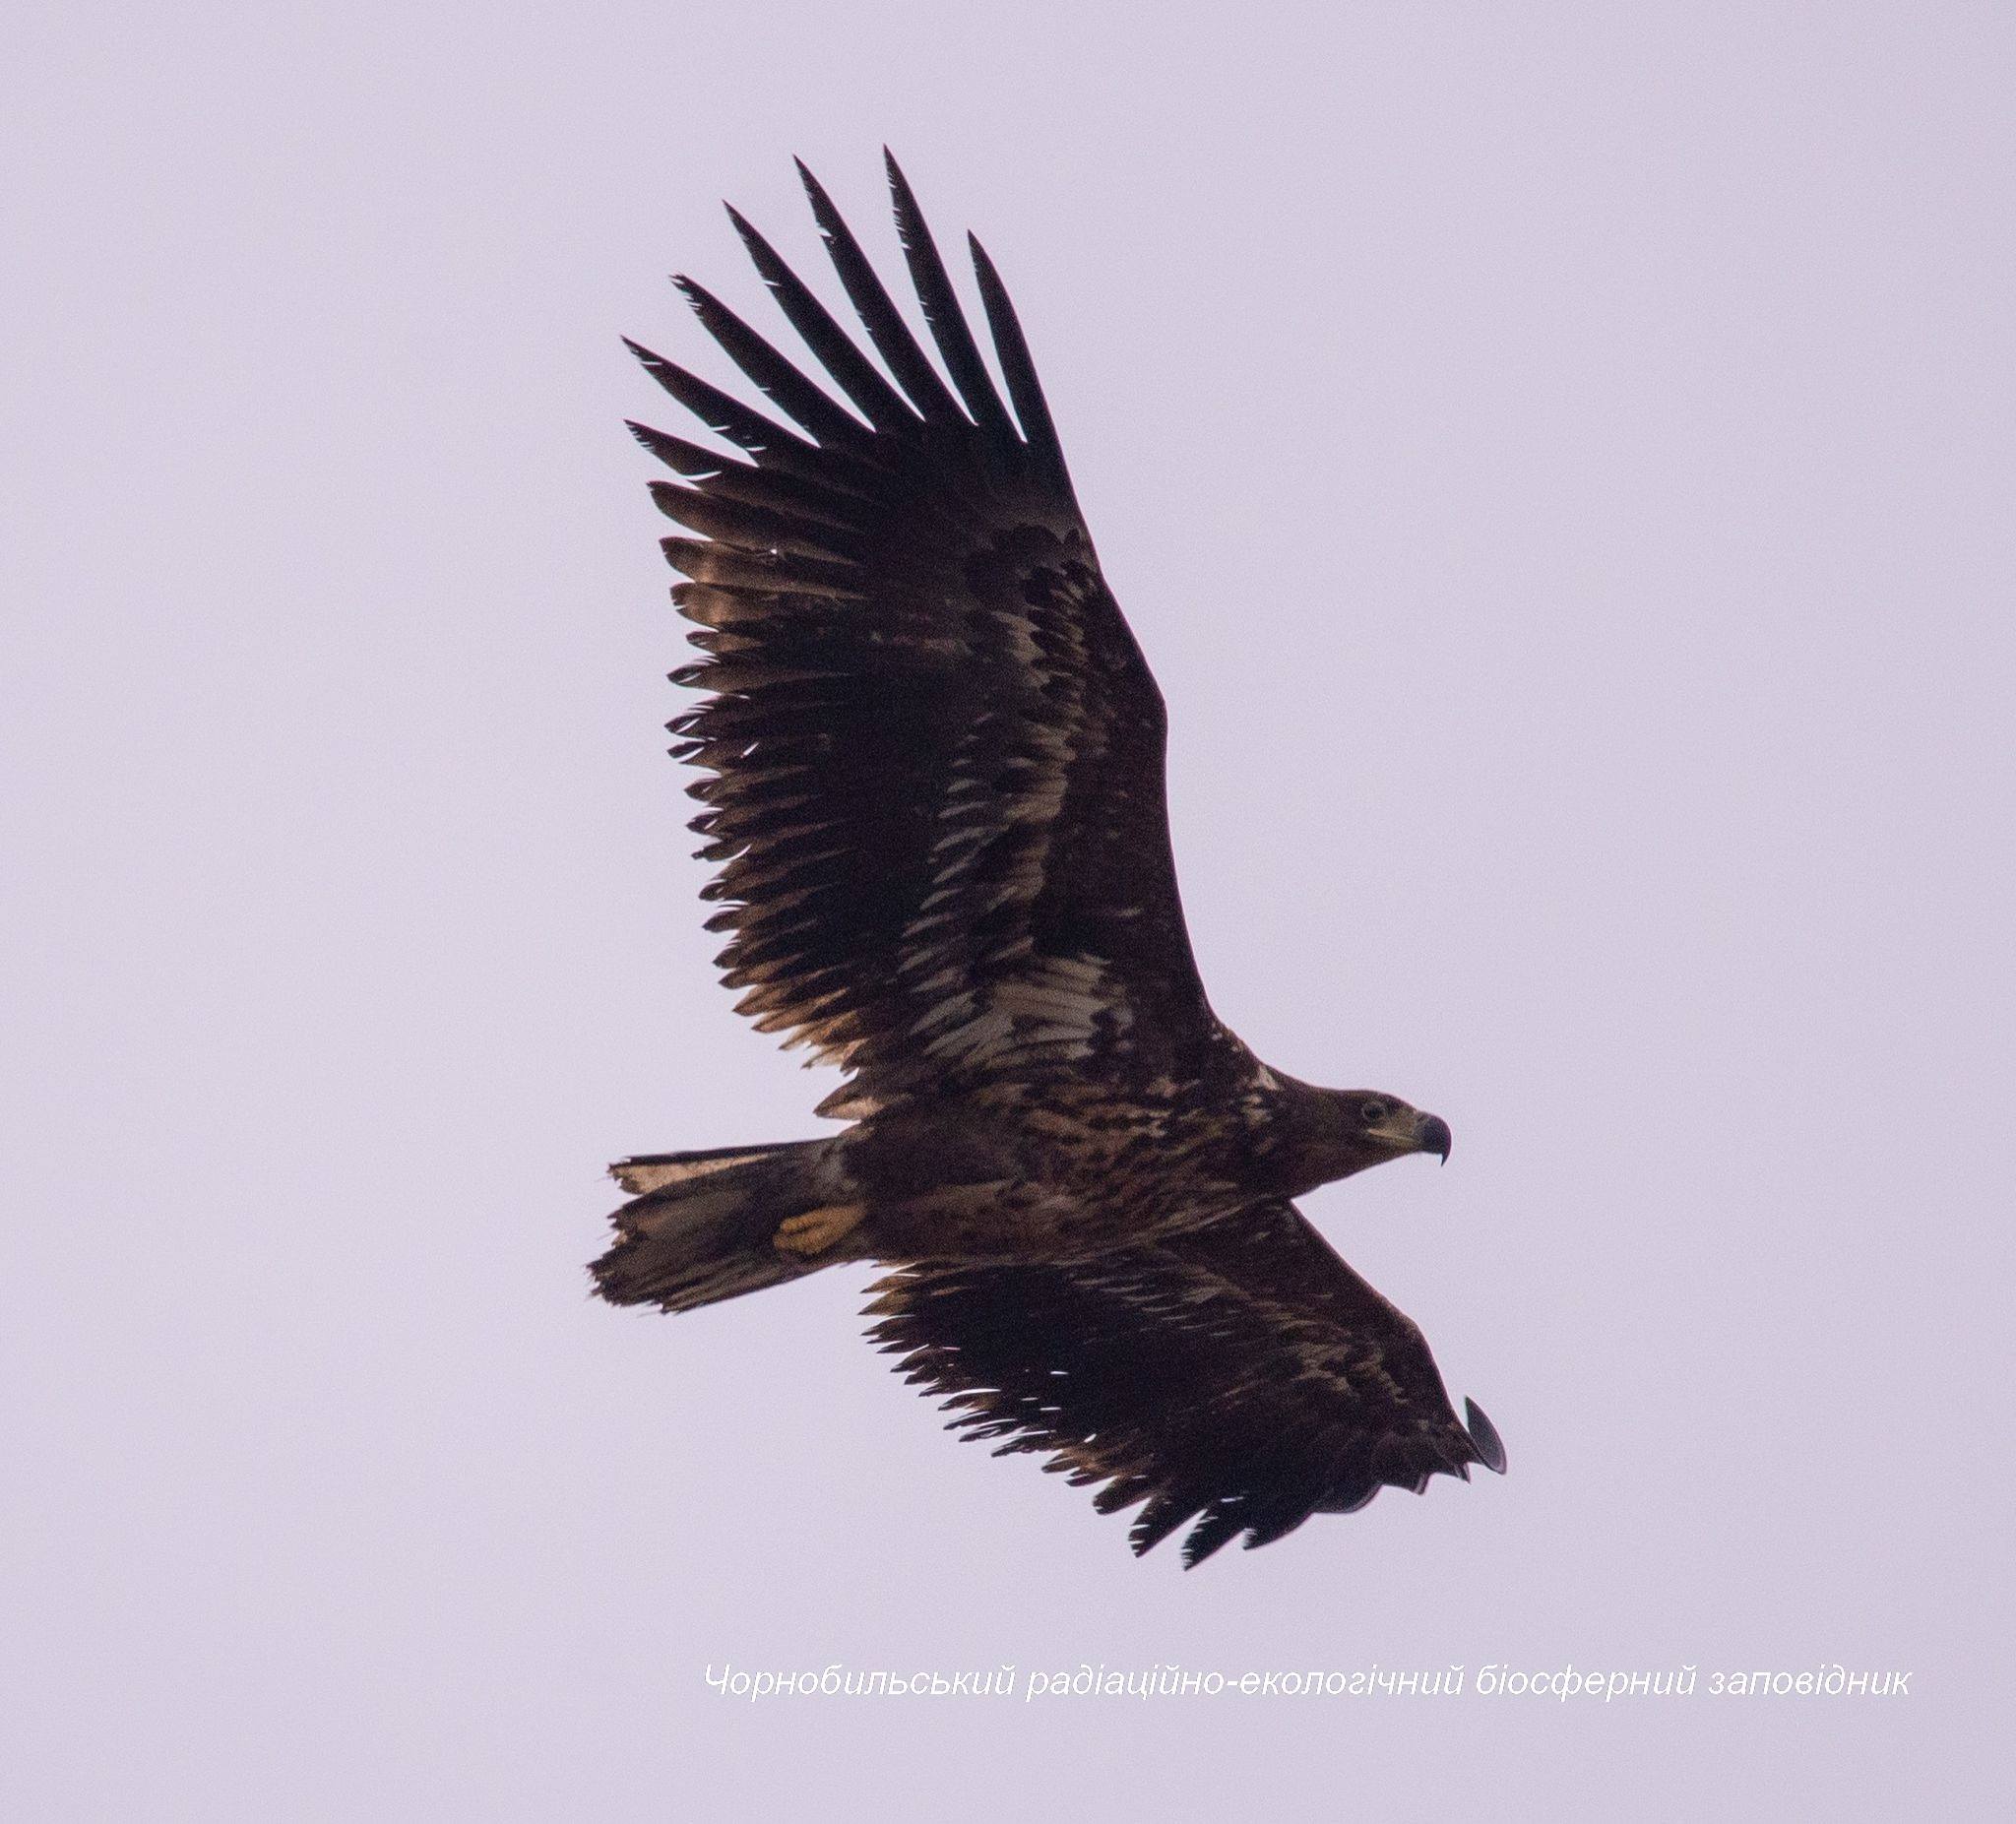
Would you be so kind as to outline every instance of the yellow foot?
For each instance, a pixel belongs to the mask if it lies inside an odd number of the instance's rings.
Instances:
[[[780,1250],[803,1256],[810,1256],[826,1251],[859,1225],[865,1213],[865,1204],[854,1203],[819,1207],[785,1220],[773,1235],[773,1245]]]

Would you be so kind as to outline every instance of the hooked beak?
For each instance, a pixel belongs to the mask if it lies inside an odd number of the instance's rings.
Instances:
[[[1433,1153],[1445,1163],[1453,1146],[1449,1125],[1440,1117],[1416,1110],[1398,1110],[1386,1120],[1364,1130],[1373,1138],[1401,1153]]]

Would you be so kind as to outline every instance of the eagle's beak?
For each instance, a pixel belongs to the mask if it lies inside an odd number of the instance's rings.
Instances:
[[[1451,1131],[1447,1123],[1438,1116],[1411,1109],[1403,1108],[1364,1130],[1369,1136],[1400,1153],[1434,1153],[1446,1163],[1452,1144]]]

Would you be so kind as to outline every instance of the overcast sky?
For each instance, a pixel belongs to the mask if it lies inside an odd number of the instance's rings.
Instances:
[[[2008,1673],[2012,137],[2016,17],[1990,4],[1915,4],[1152,6],[30,5],[7,34],[4,752],[8,1557],[6,1810],[21,1818],[1100,1817],[1615,1814],[1656,1765],[1634,1814],[1864,1816],[2006,1816]],[[1388,1087],[1451,1120],[1452,1164],[1405,1163],[1307,1200],[1325,1233],[1425,1328],[1450,1385],[1497,1420],[1512,1473],[1400,1495],[1187,1576],[1053,1477],[957,1442],[858,1341],[856,1271],[672,1320],[588,1300],[620,1154],[803,1136],[827,1087],[737,1021],[712,975],[678,768],[662,753],[682,647],[627,414],[685,428],[619,348],[623,332],[724,378],[663,276],[686,269],[755,315],[767,305],[717,204],[730,195],[831,294],[788,160],[805,155],[886,263],[882,142],[892,143],[946,243],[976,227],[1017,296],[1103,560],[1172,707],[1171,821],[1197,952],[1218,1009],[1268,1059],[1312,1080]],[[1030,1671],[1467,1671],[1463,1697],[1022,1698]],[[723,1698],[706,1669],[912,1673],[1015,1672],[1014,1697]],[[1692,1699],[1480,1696],[1481,1669],[1655,1672],[1694,1666]],[[1715,1672],[1909,1672],[1906,1697],[1711,1696]]]

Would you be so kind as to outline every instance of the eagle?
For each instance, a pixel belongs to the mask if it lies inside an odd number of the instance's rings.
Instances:
[[[741,1012],[846,1076],[817,1111],[848,1124],[826,1138],[631,1157],[609,1168],[629,1197],[592,1273],[604,1299],[681,1312],[845,1263],[879,1263],[868,1337],[953,1414],[949,1429],[1043,1458],[1107,1513],[1138,1507],[1129,1540],[1139,1554],[1183,1527],[1186,1566],[1242,1535],[1247,1548],[1278,1541],[1314,1514],[1353,1512],[1379,1491],[1506,1465],[1497,1431],[1473,1402],[1459,1419],[1420,1330],[1342,1260],[1294,1205],[1298,1195],[1393,1160],[1451,1152],[1448,1124],[1385,1091],[1320,1089],[1265,1064],[1212,1012],[1182,915],[1166,812],[1165,700],[1102,572],[1016,313],[991,259],[968,237],[999,388],[908,181],[886,161],[900,249],[934,361],[821,184],[798,163],[813,217],[865,346],[736,210],[727,213],[775,302],[816,365],[793,359],[698,283],[673,282],[726,355],[769,404],[761,410],[634,342],[626,346],[719,448],[633,422],[632,434],[678,478],[651,483],[697,660],[671,676],[704,697],[669,725],[695,782],[721,969]]]

